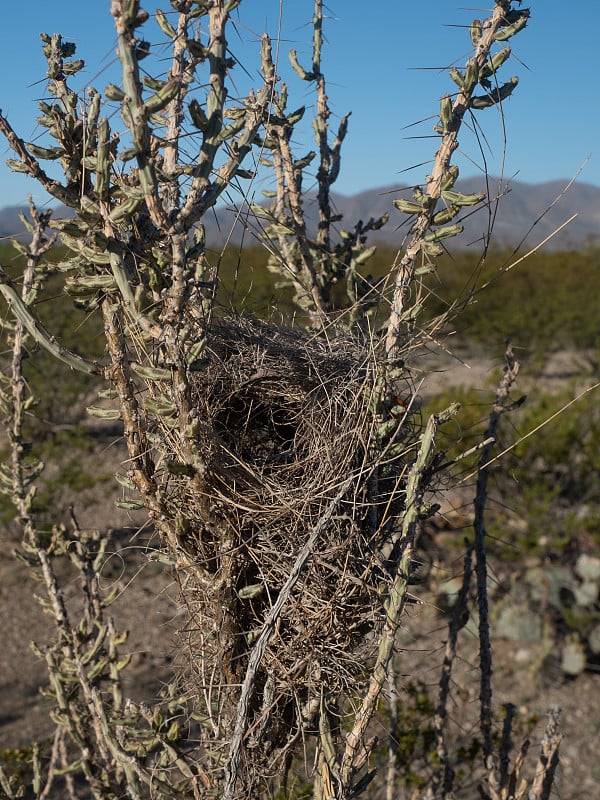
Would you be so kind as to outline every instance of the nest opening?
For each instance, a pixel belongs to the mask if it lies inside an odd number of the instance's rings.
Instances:
[[[298,421],[301,409],[298,402],[284,398],[265,399],[260,383],[250,388],[241,388],[235,391],[227,398],[227,402],[214,417],[214,430],[227,450],[248,466],[262,473],[267,474],[280,467],[303,459],[303,449],[301,444],[296,445],[298,433]]]

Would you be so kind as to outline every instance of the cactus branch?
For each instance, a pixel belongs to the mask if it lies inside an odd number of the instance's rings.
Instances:
[[[447,706],[450,695],[452,671],[457,652],[458,635],[469,619],[468,598],[471,585],[473,545],[469,544],[466,549],[463,561],[463,574],[462,581],[448,626],[448,635],[446,641],[443,662],[440,675],[437,704],[433,722],[438,760],[438,764],[432,778],[427,800],[432,800],[438,796],[441,788],[441,796],[446,797],[451,793],[454,779],[455,771],[451,763],[448,750],[446,726],[447,718]]]
[[[194,169],[194,177],[185,203],[180,215],[183,220],[190,221],[198,214],[197,208],[200,203],[203,209],[210,207],[203,196],[210,185],[210,177],[213,171],[215,159],[220,145],[220,136],[223,126],[223,112],[227,95],[226,81],[227,71],[227,50],[226,27],[229,16],[223,0],[215,0],[210,6],[208,11],[209,23],[208,60],[210,68],[209,89],[207,96],[207,128],[204,134],[197,164]]]
[[[38,161],[28,150],[24,142],[15,132],[0,109],[0,131],[5,137],[10,147],[19,157],[23,171],[36,180],[55,198],[66,205],[72,207],[77,206],[77,197],[75,193],[56,180],[49,177],[40,165]]]
[[[405,543],[402,555],[397,565],[394,580],[390,589],[385,624],[381,637],[377,659],[371,674],[368,690],[356,715],[352,729],[347,736],[340,770],[341,778],[345,786],[350,786],[355,770],[359,747],[374,713],[388,673],[388,665],[393,653],[396,634],[405,605],[410,567],[416,545],[418,521],[421,513],[426,471],[435,448],[435,436],[439,427],[457,413],[459,409],[458,404],[454,404],[440,414],[430,416],[420,440],[419,449],[414,463],[409,473],[406,490],[406,507],[402,522],[401,540]]]
[[[150,114],[144,103],[137,52],[137,42],[134,29],[139,25],[139,0],[112,0],[111,13],[115,20],[118,44],[118,54],[121,67],[125,97],[122,102],[123,117],[132,136],[140,175],[140,181],[147,207],[153,222],[159,229],[166,229],[167,222],[158,193],[158,186],[151,145],[151,133],[148,121]]]
[[[485,539],[486,533],[484,516],[486,506],[490,456],[497,437],[497,430],[500,419],[507,409],[506,405],[510,390],[516,380],[519,370],[519,362],[515,359],[509,339],[506,349],[504,373],[497,390],[487,429],[484,438],[492,441],[482,449],[477,477],[474,524],[477,587],[479,610],[480,674],[480,725],[483,741],[483,754],[490,776],[490,782],[498,781],[493,760],[492,725],[492,689],[491,685],[492,665],[487,592],[487,580],[488,576]]]
[[[32,313],[15,288],[2,267],[0,267],[0,292],[9,304],[16,317],[21,321],[31,335],[39,344],[56,358],[66,364],[73,369],[89,374],[104,375],[104,367],[97,362],[86,359],[62,346],[46,329]]]
[[[441,143],[436,155],[432,172],[427,178],[425,198],[409,234],[404,254],[397,266],[392,299],[385,340],[385,348],[388,359],[392,361],[396,358],[402,337],[403,323],[406,318],[407,302],[421,254],[425,251],[426,238],[431,227],[437,205],[442,195],[445,180],[449,174],[452,155],[458,146],[458,135],[466,112],[471,106],[474,91],[478,83],[480,74],[486,67],[492,46],[497,39],[497,34],[506,24],[506,16],[510,11],[511,3],[506,0],[498,0],[491,16],[482,25],[480,35],[476,38],[475,53],[468,63],[464,79],[453,102],[448,95],[442,99],[440,116],[442,125],[440,129]],[[451,236],[463,229],[459,226],[452,226]],[[442,236],[440,230],[437,237],[433,233],[435,243]]]
[[[181,12],[178,16],[177,28],[172,39],[172,61],[169,73],[168,80],[176,81],[180,87],[179,92],[166,108],[167,124],[165,140],[163,169],[166,174],[175,174],[179,159],[179,147],[181,132],[181,125],[184,117],[183,106],[187,85],[191,82],[194,72],[194,60],[186,56],[186,46],[189,22],[189,15]],[[166,213],[170,215],[179,208],[180,194],[180,186],[177,180],[164,182],[163,191],[163,197]]]
[[[142,412],[138,403],[136,389],[132,381],[123,333],[122,311],[118,308],[114,308],[107,299],[103,304],[104,325],[107,344],[112,366],[107,372],[107,376],[116,385],[124,424],[124,434],[128,448],[132,466],[130,474],[132,480],[155,514],[159,517],[162,510],[155,501],[157,487],[152,477],[154,470],[142,417]]]
[[[31,495],[28,490],[28,477],[23,461],[24,445],[23,426],[26,397],[26,383],[23,377],[23,363],[26,326],[22,319],[17,318],[15,322],[12,345],[11,380],[11,394],[10,415],[7,421],[11,448],[12,498],[15,503],[25,538],[29,541],[33,541],[35,537],[35,526],[31,511]],[[21,292],[19,299],[27,310],[33,296],[36,279],[36,268],[40,258],[53,240],[45,241],[45,228],[51,212],[40,214],[30,198],[31,223],[23,216],[24,221],[32,234],[32,240],[28,248],[27,263],[24,271]],[[38,469],[44,469],[41,463]]]

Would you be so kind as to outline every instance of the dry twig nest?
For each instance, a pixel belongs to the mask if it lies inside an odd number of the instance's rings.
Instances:
[[[405,412],[412,388],[407,378],[397,378],[393,390],[397,407],[381,411],[378,364],[371,350],[346,337],[328,339],[240,317],[216,322],[208,339],[206,368],[197,375],[194,391],[199,416],[206,424],[199,445],[206,465],[201,477],[171,476],[169,496],[181,504],[177,511],[178,538],[198,566],[184,578],[184,594],[191,616],[190,645],[200,687],[240,683],[245,673],[249,651],[308,537],[346,485],[280,617],[261,664],[262,705],[253,709],[258,721],[268,705],[269,724],[277,728],[277,715],[305,714],[313,699],[311,690],[325,683],[330,691],[356,686],[355,675],[363,670],[376,637],[368,635],[382,623],[387,564],[382,554],[403,505],[403,477],[419,432],[414,415]]]

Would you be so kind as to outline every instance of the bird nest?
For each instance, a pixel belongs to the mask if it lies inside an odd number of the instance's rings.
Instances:
[[[194,474],[170,474],[165,492],[173,504],[177,545],[185,550],[194,567],[184,571],[183,593],[190,611],[189,640],[199,687],[239,685],[245,675],[249,657],[271,609],[295,570],[299,573],[278,616],[255,679],[259,688],[252,710],[257,733],[265,727],[268,708],[270,739],[275,749],[277,722],[296,714],[298,727],[307,722],[317,686],[326,685],[331,692],[353,686],[376,642],[375,632],[384,620],[383,602],[391,555],[384,553],[404,504],[403,476],[419,431],[418,419],[408,411],[413,390],[407,377],[397,377],[383,409],[381,377],[373,352],[344,337],[330,339],[238,317],[213,325],[206,353],[206,367],[198,373],[192,391],[199,421],[198,445],[203,467]],[[298,571],[299,554],[313,535],[314,546]],[[176,452],[178,442],[166,423],[162,435]]]

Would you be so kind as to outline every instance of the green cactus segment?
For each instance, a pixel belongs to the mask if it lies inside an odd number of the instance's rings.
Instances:
[[[479,77],[480,83],[488,79],[494,75],[507,60],[511,54],[511,47],[506,47],[496,53],[485,63],[480,72]]]
[[[98,200],[105,201],[108,199],[110,186],[109,177],[109,158],[110,136],[110,129],[108,121],[105,117],[99,121],[98,128],[98,135],[95,182],[95,190]]]
[[[182,84],[177,80],[172,80],[167,83],[153,95],[144,102],[144,111],[147,118],[164,108],[176,97],[180,90]]]
[[[168,382],[172,380],[173,376],[173,370],[150,366],[133,362],[131,365],[131,369],[139,376],[150,381],[164,381]]]
[[[441,197],[448,203],[461,207],[465,207],[474,206],[485,199],[485,195],[476,193],[477,194],[464,194],[450,190],[442,190]]]
[[[470,26],[469,31],[470,38],[472,43],[473,47],[478,47],[483,34],[483,30],[481,21],[477,19],[474,19]]]
[[[519,80],[517,76],[512,77],[512,78],[497,89],[491,89],[488,94],[480,96],[474,96],[471,100],[470,107],[477,110],[485,109],[500,103],[511,95],[518,84]]]
[[[427,243],[436,243],[443,239],[451,238],[460,234],[464,229],[462,225],[458,224],[454,224],[431,231],[423,237],[423,241]]]
[[[157,23],[165,35],[172,40],[176,38],[177,34],[176,30],[172,26],[168,21],[166,14],[160,9],[156,9],[155,16]]]
[[[459,175],[459,170],[458,166],[454,165],[449,165],[445,171],[440,183],[440,191],[442,192],[450,190],[453,188]]]
[[[455,203],[451,203],[444,209],[435,213],[431,219],[431,224],[435,226],[438,225],[443,225],[449,222],[459,214],[461,210],[461,206]]]
[[[56,160],[62,156],[63,154],[62,148],[54,147],[47,148],[31,143],[27,144],[28,149],[36,158],[40,158],[46,160]]]
[[[119,409],[109,409],[98,407],[92,406],[88,406],[86,410],[88,414],[97,418],[107,421],[109,420],[112,421],[121,419],[121,415]]]
[[[404,213],[412,215],[421,213],[424,209],[424,207],[421,203],[415,202],[410,201],[402,199],[393,199],[393,206]]]
[[[517,11],[512,11],[505,15],[505,20],[509,23],[499,29],[495,34],[495,41],[505,41],[521,31],[525,28],[530,17],[530,9],[522,9]]]
[[[96,362],[90,361],[61,346],[58,342],[33,315],[28,307],[10,281],[4,270],[0,266],[0,292],[11,308],[16,317],[20,320],[34,340],[59,360],[76,370],[90,374],[104,374],[104,369]]]

